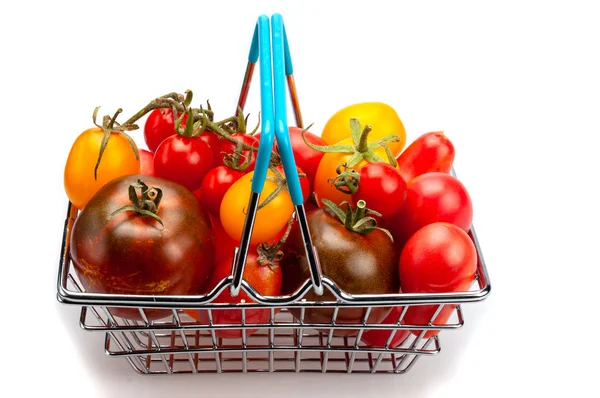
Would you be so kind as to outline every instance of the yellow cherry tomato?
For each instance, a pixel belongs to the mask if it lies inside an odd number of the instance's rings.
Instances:
[[[351,202],[351,195],[341,192],[333,185],[331,180],[335,179],[338,175],[337,170],[339,166],[346,163],[352,156],[352,154],[330,152],[325,154],[321,160],[317,169],[314,186],[314,190],[320,206],[322,199],[327,199],[333,201],[337,206],[343,201]],[[389,162],[385,149],[380,147],[372,151],[387,163]],[[365,160],[361,160],[357,165],[349,168],[358,171],[365,165],[369,163]],[[349,138],[337,143],[336,145],[353,145],[353,140]],[[394,143],[387,143],[389,145]]]
[[[286,225],[295,209],[288,191],[284,189],[271,201],[265,206],[258,210],[250,243],[254,245],[275,240]],[[252,180],[254,173],[250,172],[237,181],[228,189],[223,198],[220,209],[220,218],[224,229],[231,238],[240,242],[251,190]],[[266,179],[259,203],[262,204],[277,187],[277,183]],[[269,170],[267,174],[267,178],[276,176]]]
[[[350,118],[357,118],[360,122],[361,126],[371,125],[372,129],[368,139],[369,143],[390,135],[396,135],[400,137],[399,142],[391,142],[387,144],[394,155],[398,156],[401,152],[406,142],[406,133],[405,128],[397,113],[390,105],[379,102],[365,102],[351,105],[344,108],[335,113],[327,122],[323,130],[321,137],[327,144],[332,145],[337,143],[351,136],[349,122]]]
[[[95,127],[82,132],[75,141],[69,153],[64,172],[64,185],[67,196],[73,205],[81,210],[98,190],[114,178],[140,173],[140,164],[130,143],[123,135],[114,132],[110,133],[110,137],[97,170],[97,178],[94,177],[94,170],[97,162],[104,133],[103,129]]]

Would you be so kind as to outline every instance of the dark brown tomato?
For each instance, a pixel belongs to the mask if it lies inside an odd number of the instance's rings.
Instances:
[[[199,294],[210,273],[213,264],[214,246],[209,217],[196,197],[181,185],[157,177],[133,175],[112,180],[96,194],[76,218],[71,235],[70,251],[75,271],[86,291],[96,293],[166,295]],[[161,188],[163,195],[156,214],[164,222],[164,230],[154,218],[141,215],[133,211],[127,211],[116,215],[106,221],[114,211],[131,203],[128,194],[129,186],[139,179],[151,187]],[[138,309],[115,308],[112,313],[123,318],[141,320]],[[172,314],[171,310],[154,309],[145,311],[149,320],[159,319]]]
[[[400,287],[397,267],[398,255],[389,237],[381,231],[375,231],[368,234],[361,234],[349,231],[328,208],[320,208],[310,212],[307,217],[312,238],[318,252],[323,275],[332,279],[344,291],[351,294],[376,294],[397,293]],[[283,274],[282,294],[290,294],[297,290],[310,276],[304,245],[297,223],[293,228],[284,248],[284,256],[281,262]],[[331,323],[334,308],[305,309],[304,322],[309,323]],[[339,310],[335,323],[361,323],[366,313],[366,308],[348,308]],[[368,323],[379,323],[391,312],[389,307],[372,308],[368,319]],[[335,301],[334,297],[326,288],[323,296],[318,296],[312,290],[304,297],[309,301]],[[347,330],[336,329],[334,335],[356,335],[359,330],[351,329]],[[296,318],[300,318],[300,310],[291,308],[292,313]]]

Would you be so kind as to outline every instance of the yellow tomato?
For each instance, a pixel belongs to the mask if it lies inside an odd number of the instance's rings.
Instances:
[[[317,169],[314,185],[314,190],[320,206],[322,199],[328,199],[338,205],[343,201],[347,201],[351,203],[351,195],[342,192],[335,188],[330,180],[334,179],[338,176],[337,169],[340,165],[345,164],[354,155],[342,153],[331,152],[325,154],[321,160]],[[378,147],[373,152],[388,163],[389,163],[384,147]],[[349,168],[358,171],[365,165],[369,163],[365,160],[361,160],[357,165]],[[353,145],[353,138],[349,138],[337,143],[337,145]],[[387,145],[394,144],[393,142]]]
[[[112,132],[97,170],[97,179],[94,178],[94,170],[97,162],[104,133],[101,128],[93,127],[81,133],[72,146],[66,164],[64,174],[64,183],[66,194],[73,205],[81,210],[98,190],[114,178],[140,173],[140,162],[128,140],[120,134]]]
[[[259,243],[274,241],[285,227],[295,209],[288,191],[284,189],[268,204],[257,211],[253,232],[251,238],[251,244],[255,245]],[[253,172],[245,175],[231,186],[224,195],[220,209],[220,218],[224,229],[231,238],[239,242],[241,238],[251,191]],[[277,187],[277,183],[266,179],[259,203],[262,204]],[[275,177],[274,173],[269,170],[266,177]]]
[[[354,117],[360,121],[361,126],[371,125],[372,129],[368,139],[369,143],[390,135],[396,135],[400,137],[399,142],[391,142],[387,144],[394,155],[397,156],[401,153],[406,141],[406,134],[404,126],[396,111],[389,105],[381,102],[366,102],[351,105],[344,108],[335,113],[328,121],[323,130],[321,137],[327,144],[332,145],[337,143],[351,136],[349,120]]]

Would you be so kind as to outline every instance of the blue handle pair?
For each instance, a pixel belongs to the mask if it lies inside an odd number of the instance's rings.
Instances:
[[[260,59],[261,104],[262,118],[261,135],[252,184],[252,192],[257,193],[262,192],[270,162],[275,134],[282,161],[286,178],[292,201],[296,206],[302,204],[304,200],[288,132],[285,76],[293,74],[293,69],[286,35],[281,15],[275,13],[271,19],[271,27],[268,18],[265,14],[259,17],[255,30],[249,56],[249,62],[255,63]]]

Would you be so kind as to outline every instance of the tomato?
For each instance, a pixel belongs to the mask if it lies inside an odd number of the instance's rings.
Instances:
[[[396,112],[390,105],[379,102],[366,102],[364,103],[359,103],[348,106],[336,112],[327,122],[324,128],[321,136],[324,141],[331,145],[335,144],[350,137],[349,119],[355,118],[360,121],[361,126],[371,125],[372,131],[369,137],[369,141],[372,142],[389,135],[399,135],[400,141],[387,143],[394,156],[400,154],[406,142],[406,134],[404,125]]]
[[[222,137],[219,142],[218,157],[217,159],[220,165],[223,160],[224,156],[229,155],[233,155],[236,147],[236,144]],[[252,147],[259,148],[259,140],[254,136],[242,133],[233,133],[231,137]],[[247,172],[254,170],[254,166],[256,161],[257,152],[245,149],[241,151],[243,157],[240,163],[244,163],[244,161],[247,157],[252,156],[249,164],[247,169],[244,171]]]
[[[179,134],[175,134],[164,140],[157,149],[154,156],[154,164],[155,174],[160,177],[179,183],[192,191],[201,186],[203,178],[213,167],[213,154],[209,146],[199,137],[187,137]]]
[[[71,234],[70,249],[74,270],[86,291],[96,293],[163,295],[176,295],[199,294],[209,275],[214,256],[214,244],[209,217],[193,194],[180,185],[160,178],[140,175],[134,175],[113,180],[100,189],[76,218]],[[149,188],[156,187],[162,190],[162,198],[158,204],[156,215],[162,220],[164,227],[154,218],[132,211],[126,211],[110,216],[118,209],[131,204],[129,193],[130,185],[137,183],[139,179],[146,183]],[[134,308],[115,308],[113,314],[124,318],[141,320],[140,312]],[[171,310],[153,309],[145,311],[148,319],[153,320],[172,315]]]
[[[260,265],[258,259],[258,255],[254,249],[248,252],[248,258],[244,271],[243,278],[260,294],[266,296],[276,296],[280,294],[282,279],[281,268],[275,263],[271,265]],[[230,255],[217,263],[204,290],[206,294],[216,287],[221,280],[231,275],[233,256],[232,251]],[[238,309],[223,309],[217,310],[211,310],[213,325],[242,324],[242,311]],[[268,323],[270,318],[270,309],[246,309],[245,314],[245,325]],[[250,303],[254,302],[242,289],[236,297],[231,296],[227,287],[212,303],[239,303],[243,301]],[[242,338],[242,329],[215,330],[216,337],[227,338]],[[186,310],[185,312],[203,324],[209,324],[209,318],[206,310]],[[257,331],[257,329],[246,329],[246,336],[249,336]]]
[[[240,242],[251,190],[251,183],[254,173],[250,172],[244,175],[229,188],[223,198],[220,210],[220,219],[225,230],[232,239]],[[272,201],[257,211],[255,223],[251,240],[251,244],[255,245],[259,243],[272,241],[284,229],[294,210],[289,192],[283,189]],[[277,183],[266,179],[260,200],[261,205],[277,187]],[[267,173],[267,177],[276,177],[270,169]]]
[[[131,143],[121,133],[111,132],[104,152],[96,173],[96,179],[94,172],[97,163],[104,134],[103,129],[96,127],[86,130],[78,136],[72,146],[65,165],[64,174],[64,185],[67,196],[73,205],[82,210],[95,193],[108,182],[115,178],[140,173],[140,162],[136,155]]]
[[[154,176],[154,154],[144,149],[139,149],[140,161],[140,174],[150,176]]]
[[[445,136],[443,132],[431,132],[423,134],[410,144],[397,158],[398,168],[403,178],[407,182],[420,175],[430,172],[439,172],[450,173],[455,155],[454,147],[451,141]]]
[[[214,215],[210,214],[210,218],[212,226],[212,231],[214,236],[216,247],[215,260],[215,264],[217,264],[225,258],[232,258],[235,248],[239,246],[239,242],[231,239],[224,229],[220,221],[219,217]]]
[[[377,348],[384,348],[393,330],[391,329],[374,329],[365,331],[362,335],[361,341],[370,347]],[[395,348],[401,345],[411,332],[405,329],[397,329],[387,348]],[[389,315],[379,324],[396,324],[402,312],[404,307],[393,307]]]
[[[473,211],[471,199],[464,185],[457,178],[445,173],[435,172],[421,175],[410,181],[407,185],[407,193],[405,203],[399,212],[393,216],[390,224],[391,232],[399,242],[406,242],[410,236],[425,225],[436,222],[447,222],[457,225],[465,231],[470,229],[473,216]]]
[[[347,229],[329,208],[321,208],[308,212],[307,219],[314,245],[317,249],[323,275],[332,279],[344,291],[351,294],[374,294],[397,293],[399,289],[398,268],[398,257],[392,241],[384,232],[377,230],[367,233],[358,233]],[[310,273],[301,232],[297,224],[295,224],[283,249],[284,254],[281,264],[283,272],[282,294],[290,294],[296,291],[306,280],[310,279]],[[345,308],[338,311],[336,324],[360,324],[365,316],[365,308]],[[306,308],[304,321],[308,323],[332,323],[333,308]],[[370,313],[368,323],[379,323],[387,316],[391,309],[386,307],[374,307]],[[334,297],[327,289],[321,297],[312,290],[305,295],[307,301],[335,301]],[[354,329],[339,329],[334,331],[334,335],[355,335],[359,332]],[[300,309],[289,309],[296,318],[300,317]]]
[[[299,176],[300,184],[303,196],[304,201],[305,203],[310,194],[310,184],[308,178],[308,177],[304,171],[299,167],[297,167],[297,170],[299,175],[303,174],[306,176],[302,177]],[[285,176],[285,172],[282,164],[278,166],[276,166],[277,170],[283,175],[281,176]]]
[[[319,202],[321,204],[322,199],[328,199],[337,204],[346,201],[350,202],[352,199],[350,194],[343,193],[334,187],[332,182],[338,175],[337,170],[339,166],[346,163],[351,158],[352,154],[340,153],[331,152],[324,155],[319,164],[316,175],[314,189]],[[387,160],[386,152],[384,148],[380,147],[373,151],[377,155],[382,159]],[[369,163],[365,160],[362,160],[355,166],[351,168],[357,171]],[[353,145],[353,140],[350,138],[338,143],[340,145]]]
[[[226,192],[233,184],[243,176],[242,172],[230,168],[226,166],[218,166],[207,173],[202,182],[201,188],[202,194],[202,202],[207,210],[212,214],[219,215],[221,203]]]
[[[357,191],[352,196],[352,200],[355,205],[359,200],[364,200],[369,208],[378,212],[385,218],[389,217],[399,211],[403,204],[406,196],[406,184],[397,169],[389,164],[380,162],[368,164],[361,168],[359,176],[359,182]]]
[[[211,131],[205,130],[199,136],[201,140],[208,144],[211,149],[213,153],[213,158],[216,166],[223,164],[222,163],[223,154],[221,156],[219,152],[220,148],[220,142],[221,138],[220,135]]]
[[[477,266],[477,253],[473,242],[464,230],[452,224],[446,223],[433,223],[422,228],[413,235],[406,244],[402,252],[399,263],[399,272],[402,291],[406,293],[428,293],[461,292],[468,291],[475,278]],[[410,306],[402,322],[408,325],[426,325],[437,309],[437,305]],[[446,324],[456,305],[446,305],[435,319],[433,324]],[[426,333],[424,337],[429,338],[437,334],[440,330],[431,330]],[[413,329],[412,333],[419,335],[421,331]]]
[[[154,109],[149,115],[144,125],[144,139],[149,150],[154,153],[162,142],[167,138],[177,133],[175,130],[175,121],[173,111],[168,108]],[[183,117],[181,125],[185,126],[188,117],[186,113]]]

